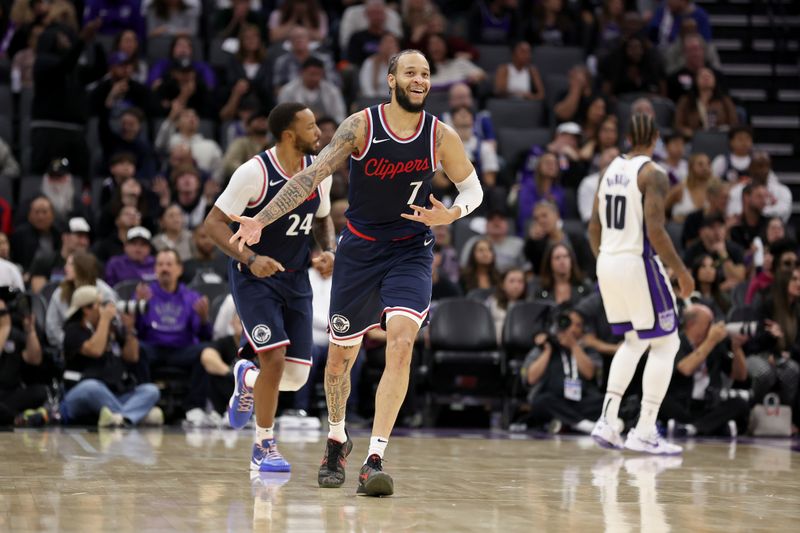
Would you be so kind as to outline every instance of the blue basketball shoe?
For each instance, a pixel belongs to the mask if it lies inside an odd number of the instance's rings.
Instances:
[[[282,456],[278,450],[275,439],[267,439],[259,443],[254,443],[250,468],[252,471],[269,472],[290,472],[290,465]]]
[[[254,400],[253,391],[245,385],[244,375],[247,370],[257,368],[250,360],[241,359],[234,367],[234,373],[235,385],[233,393],[229,401],[227,412],[229,421],[232,428],[239,429],[245,426],[252,416]]]

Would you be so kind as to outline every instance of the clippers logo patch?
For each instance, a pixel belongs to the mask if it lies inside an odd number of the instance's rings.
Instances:
[[[350,323],[348,319],[342,315],[336,314],[331,317],[331,326],[333,330],[337,333],[343,333],[347,332],[350,328]]]
[[[265,344],[270,340],[271,336],[271,332],[270,328],[262,324],[254,327],[251,334],[253,341],[258,344]]]

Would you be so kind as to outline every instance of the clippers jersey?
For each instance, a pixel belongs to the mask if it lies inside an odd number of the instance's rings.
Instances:
[[[388,241],[406,238],[427,231],[428,227],[421,223],[401,218],[402,213],[411,214],[410,204],[428,207],[431,188],[431,180],[436,167],[435,138],[438,119],[427,112],[422,112],[415,134],[406,139],[400,138],[391,131],[384,113],[384,103],[364,110],[368,124],[368,135],[365,150],[360,154],[352,154],[350,162],[349,207],[346,213],[349,228],[358,236],[372,241]]]
[[[313,220],[320,205],[320,188],[318,187],[307,199],[293,210],[267,226],[263,229],[258,243],[250,247],[256,254],[269,256],[279,262],[288,270],[303,270],[309,267]],[[281,168],[273,149],[259,152],[255,157],[261,165],[262,175],[261,193],[257,200],[248,203],[243,216],[254,217],[268,204],[291,177]],[[301,168],[305,168],[313,162],[313,156],[303,156]],[[232,223],[231,228],[235,233],[240,224]]]
[[[630,158],[620,156],[613,160],[601,177],[598,192],[598,212],[602,227],[600,249],[601,253],[610,255],[623,254],[642,256],[645,249],[646,237],[643,210],[643,195],[638,186],[638,174],[642,167],[651,161],[650,157],[640,156]]]

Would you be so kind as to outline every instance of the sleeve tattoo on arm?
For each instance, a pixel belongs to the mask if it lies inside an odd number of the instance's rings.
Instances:
[[[329,215],[322,218],[315,218],[312,227],[312,232],[316,243],[322,251],[332,251],[335,247],[335,233],[333,223]]]
[[[366,124],[361,112],[347,118],[339,127],[329,145],[324,148],[311,165],[294,176],[276,195],[255,218],[265,225],[270,224],[302,203],[323,180],[341,166],[357,147],[358,132],[365,130]]]

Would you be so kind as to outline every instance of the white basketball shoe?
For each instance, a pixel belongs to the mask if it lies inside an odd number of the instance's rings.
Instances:
[[[654,427],[652,431],[649,435],[640,435],[635,428],[633,428],[628,432],[624,447],[628,450],[656,455],[678,455],[682,453],[683,449],[682,447],[671,443],[662,438]]]
[[[606,421],[605,418],[600,418],[596,423],[591,435],[595,442],[602,447],[610,449],[623,449],[624,444],[619,430],[612,424]]]

